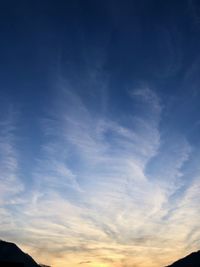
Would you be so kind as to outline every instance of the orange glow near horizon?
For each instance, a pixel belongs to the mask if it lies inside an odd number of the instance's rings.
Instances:
[[[85,253],[80,251],[79,253],[73,253],[65,252],[56,254],[47,252],[45,249],[39,253],[33,248],[26,246],[21,245],[21,248],[35,259],[37,263],[48,265],[52,267],[126,267],[147,267],[162,267],[166,266],[170,264],[178,259],[184,257],[192,251],[185,251],[180,252],[176,251],[175,246],[164,250],[156,248],[137,248],[137,253],[135,253],[135,250],[130,248],[130,246],[123,247],[123,251],[127,249],[127,253],[123,254],[117,253],[106,253],[106,249],[97,253],[97,250],[90,253]],[[122,247],[116,245],[112,250],[118,250],[122,249]],[[132,252],[133,256],[130,256]],[[106,255],[104,257],[104,252]]]

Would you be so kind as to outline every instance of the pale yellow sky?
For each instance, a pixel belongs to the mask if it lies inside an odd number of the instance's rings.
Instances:
[[[160,248],[156,247],[152,247],[123,245],[113,244],[109,246],[108,244],[100,244],[97,246],[91,246],[88,244],[84,247],[82,251],[74,248],[73,247],[74,251],[69,251],[68,243],[66,246],[66,252],[63,248],[62,252],[53,252],[53,248],[50,244],[45,248],[36,248],[24,245],[19,246],[35,259],[37,263],[41,263],[55,267],[130,267],[164,267],[181,258],[192,252],[191,250],[186,250],[177,243],[176,242],[172,242],[167,245],[164,243],[160,243]],[[37,247],[40,247],[39,243]]]

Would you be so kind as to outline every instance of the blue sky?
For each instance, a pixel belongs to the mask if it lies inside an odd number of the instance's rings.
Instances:
[[[9,1],[1,4],[0,29],[1,34],[0,51],[0,174],[0,238],[18,243],[38,261],[57,267],[65,266],[106,267],[148,266],[153,267],[164,266],[178,258],[200,248],[199,210],[200,171],[199,167],[200,99],[200,80],[199,76],[200,60],[199,50],[200,40],[200,7],[197,1],[190,0],[186,1],[108,1]]]

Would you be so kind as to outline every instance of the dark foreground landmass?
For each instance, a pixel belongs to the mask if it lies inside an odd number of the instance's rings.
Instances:
[[[0,267],[48,267],[50,266],[40,265],[35,262],[32,257],[25,253],[18,247],[13,243],[8,242],[0,240]],[[165,267],[200,267],[200,251],[196,251],[198,252],[194,252],[187,256],[175,262],[171,265]]]
[[[39,265],[34,261],[32,257],[22,251],[18,246],[13,243],[8,242],[4,241],[0,241],[0,267],[41,267],[41,265]]]
[[[194,252],[183,258],[175,262],[171,265],[167,266],[168,267],[200,267],[200,251],[196,251],[198,252]]]

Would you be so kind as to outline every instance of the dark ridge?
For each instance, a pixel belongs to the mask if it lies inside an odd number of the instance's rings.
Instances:
[[[179,260],[175,262],[171,265],[165,267],[200,267],[200,251],[196,251],[198,252],[194,252]]]
[[[32,258],[32,257],[25,253],[18,247],[13,243],[8,242],[0,240],[0,267],[49,267],[51,266],[37,264]],[[170,265],[166,266],[167,267],[200,267],[200,251],[198,251],[192,253],[185,257],[177,261]]]
[[[13,262],[4,261],[0,261],[0,266],[3,267],[24,267],[24,264],[23,263]]]
[[[14,267],[38,267],[41,266],[37,264],[29,255],[25,253],[13,243],[8,242],[0,240],[0,266],[5,267],[9,266]]]

